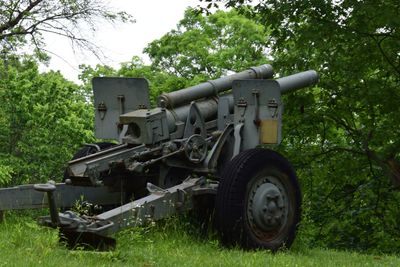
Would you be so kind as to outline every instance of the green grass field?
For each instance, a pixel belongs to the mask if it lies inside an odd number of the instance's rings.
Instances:
[[[247,266],[379,266],[400,266],[400,257],[385,255],[370,255],[348,252],[320,249],[309,249],[297,242],[291,250],[274,254],[267,251],[245,251],[238,249],[227,249],[220,246],[217,239],[212,236],[202,237],[191,227],[186,223],[179,222],[175,219],[146,228],[125,230],[117,235],[117,249],[110,252],[102,252],[78,250],[69,250],[58,242],[58,234],[56,230],[38,226],[33,218],[35,215],[24,213],[7,213],[4,221],[0,226],[0,251],[1,257],[0,266],[141,266],[145,267],[156,266]]]

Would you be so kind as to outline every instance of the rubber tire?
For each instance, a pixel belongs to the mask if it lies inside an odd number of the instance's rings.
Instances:
[[[224,170],[219,184],[215,202],[215,219],[216,227],[219,233],[222,244],[226,246],[234,246],[238,245],[245,249],[268,249],[274,251],[285,248],[289,248],[294,240],[301,213],[301,194],[296,175],[291,165],[285,158],[275,151],[257,148],[241,152],[228,163]],[[261,172],[263,178],[265,174],[274,175],[284,187],[289,200],[288,214],[285,225],[281,227],[278,234],[271,239],[266,241],[259,238],[256,234],[248,220],[246,210],[249,192],[252,182],[258,179],[257,177]]]
[[[94,147],[89,146],[85,146],[81,148],[73,155],[73,156],[71,160],[73,160],[81,158],[95,153],[98,152]],[[114,143],[106,142],[98,142],[93,144],[97,145],[100,149],[100,151],[110,148],[115,145]],[[62,182],[66,182],[64,181],[69,178],[69,175],[67,169],[65,169]]]

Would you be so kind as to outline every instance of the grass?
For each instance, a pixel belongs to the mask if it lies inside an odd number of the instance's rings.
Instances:
[[[292,250],[273,254],[267,251],[245,251],[238,249],[228,249],[221,247],[215,237],[202,238],[197,234],[193,234],[193,228],[177,220],[171,220],[151,227],[139,229],[135,228],[125,230],[117,235],[117,249],[109,252],[103,252],[76,250],[68,250],[58,242],[58,234],[56,230],[38,226],[30,213],[7,213],[5,219],[0,226],[0,266],[139,266],[143,267],[160,266],[250,266],[367,266],[400,266],[400,257],[387,255],[370,255],[348,252],[320,249],[308,249],[297,243]]]

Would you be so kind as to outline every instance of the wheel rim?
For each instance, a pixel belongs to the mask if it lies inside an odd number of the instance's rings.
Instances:
[[[289,200],[284,186],[281,181],[281,178],[271,175],[261,175],[254,178],[252,183],[248,192],[247,211],[246,213],[249,227],[252,233],[259,239],[263,241],[268,241],[279,238],[280,234],[285,227],[288,221],[288,214]]]

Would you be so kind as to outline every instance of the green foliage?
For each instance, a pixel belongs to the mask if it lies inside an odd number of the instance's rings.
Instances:
[[[112,10],[104,0],[67,0],[51,1],[37,0],[33,1],[23,0],[0,1],[0,51],[1,55],[0,66],[0,99],[2,104],[0,110],[0,185],[45,181],[49,179],[60,180],[64,165],[70,158],[74,150],[83,143],[93,141],[92,127],[93,115],[92,108],[89,102],[91,94],[86,88],[80,88],[76,85],[64,79],[59,72],[39,73],[37,63],[31,58],[19,56],[27,54],[40,61],[47,61],[49,57],[45,48],[43,34],[52,34],[59,38],[67,38],[75,48],[82,48],[90,51],[95,54],[99,52],[96,44],[90,42],[87,33],[96,31],[98,22],[134,22],[129,14]],[[25,47],[25,52],[20,48]]]
[[[400,131],[397,127],[400,123],[399,109],[400,95],[400,41],[398,12],[400,5],[399,1],[333,1],[317,0],[313,1],[289,0],[282,1],[266,0],[259,1],[244,13],[267,25],[271,29],[269,44],[274,60],[273,66],[283,75],[313,68],[321,75],[318,88],[285,96],[284,141],[281,148],[292,161],[298,170],[304,192],[308,222],[314,227],[307,227],[316,243],[334,247],[365,250],[398,251],[400,231],[399,224],[400,212],[398,206],[400,195],[392,186],[400,185]],[[252,1],[226,0],[203,0],[208,3],[222,3],[226,6],[243,8]]]
[[[400,230],[397,226],[400,213],[396,207],[400,196],[399,192],[393,190],[390,179],[398,180],[400,132],[394,125],[399,125],[399,68],[399,48],[396,34],[392,32],[397,26],[390,11],[399,7],[398,3],[387,1],[381,4],[381,8],[376,8],[377,2],[369,2],[347,1],[340,4],[333,4],[327,1],[305,2],[304,1],[272,2],[272,8],[268,10],[259,10],[272,25],[273,47],[276,65],[287,73],[308,68],[317,69],[321,76],[319,87],[312,92],[300,93],[287,98],[289,118],[286,124],[286,131],[289,135],[284,144],[292,159],[300,166],[305,191],[309,194],[311,206],[310,211],[318,231],[314,238],[331,247],[340,247],[356,249],[377,249],[381,251],[398,251],[399,238]],[[302,113],[298,107],[304,107]]]
[[[391,181],[398,186],[400,174],[399,104],[400,98],[400,44],[398,12],[400,5],[398,1],[265,1],[255,7],[257,15],[271,28],[271,45],[274,58],[274,65],[283,75],[310,68],[316,69],[321,76],[319,87],[286,97],[285,138],[282,148],[293,161],[299,171],[303,188],[307,197],[309,214],[318,230],[313,232],[315,240],[332,247],[359,249],[376,249],[382,251],[398,251],[400,231],[398,219],[400,215],[398,205],[400,194],[394,190]],[[242,5],[244,1],[223,1],[228,6]]]
[[[209,16],[200,15],[190,8],[185,13],[184,18],[177,24],[177,30],[172,30],[159,39],[152,42],[144,49],[152,61],[151,65],[146,65],[137,57],[133,57],[131,61],[122,63],[120,68],[116,70],[108,66],[98,65],[94,68],[85,65],[81,66],[82,73],[80,77],[89,92],[91,85],[91,78],[98,76],[143,77],[149,80],[151,90],[150,94],[152,103],[155,103],[156,97],[162,93],[180,89],[200,83],[212,78],[216,78],[224,75],[229,71],[240,71],[249,67],[262,64],[267,61],[267,55],[265,49],[265,44],[268,38],[268,29],[241,15],[235,11],[225,12],[218,12]]]
[[[183,20],[178,23],[177,30],[173,30],[165,35],[161,38],[150,43],[144,51],[150,56],[153,66],[174,75],[191,79],[195,76],[201,74],[213,77],[218,77],[230,70],[239,71],[252,66],[261,64],[266,62],[265,44],[268,39],[268,30],[261,24],[257,24],[233,10],[229,12],[217,12],[208,16],[203,16],[192,9],[187,9]]]
[[[0,185],[9,183],[12,179],[13,172],[13,168],[7,163],[1,162],[0,165]],[[4,162],[4,159],[3,160]]]
[[[0,111],[1,116],[0,125],[0,183],[15,184],[44,181],[51,179],[60,180],[64,165],[70,158],[74,150],[83,143],[93,139],[92,128],[93,113],[90,105],[86,100],[78,86],[64,79],[59,72],[39,73],[36,63],[30,59],[7,58],[1,62],[0,71],[2,77],[0,87],[0,97],[2,104]]]

